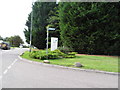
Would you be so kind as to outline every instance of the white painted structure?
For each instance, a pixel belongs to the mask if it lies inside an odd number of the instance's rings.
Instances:
[[[58,38],[54,37],[51,37],[51,51],[55,51],[53,50],[57,49],[58,45]]]

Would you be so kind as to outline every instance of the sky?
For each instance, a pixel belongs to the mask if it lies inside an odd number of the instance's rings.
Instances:
[[[26,21],[28,17],[28,14],[31,12],[32,8],[31,9],[32,5],[32,1],[34,0],[1,0],[0,3],[0,36],[5,37],[3,38],[12,36],[17,35],[19,35],[23,40],[24,41],[25,41],[25,37],[23,32],[24,28],[28,28],[25,26]]]
[[[34,2],[37,0],[1,0],[0,3],[0,36],[4,37],[3,38],[12,36],[17,35],[19,35],[23,40],[25,43],[25,37],[23,32],[25,27],[26,29],[27,27],[25,25],[26,21],[28,17],[28,15],[32,10],[32,2]],[[61,0],[55,0],[59,2]]]

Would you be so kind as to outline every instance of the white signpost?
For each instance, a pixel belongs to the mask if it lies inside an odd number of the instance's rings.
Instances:
[[[54,37],[51,37],[51,51],[55,51],[53,50],[57,49],[58,45],[58,38]]]
[[[46,50],[46,54],[48,55],[48,41],[49,31],[52,30],[53,30],[54,32],[55,28],[51,28],[47,27],[47,37]],[[48,56],[45,58],[48,60]]]
[[[48,28],[48,30],[55,30],[55,28]]]

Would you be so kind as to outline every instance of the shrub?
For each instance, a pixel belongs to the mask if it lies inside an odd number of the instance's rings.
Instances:
[[[66,54],[57,49],[53,51],[48,50],[48,54],[47,55],[45,50],[33,51],[30,53],[30,57],[33,58],[37,59],[44,60],[48,57],[48,59],[52,59],[65,58],[71,58],[75,57],[76,52],[73,52]]]
[[[32,58],[36,58],[36,51],[32,51],[30,54],[31,59]]]
[[[48,56],[49,59],[55,59],[59,58],[59,57],[58,53],[49,53]]]
[[[59,50],[57,49],[53,51],[51,51],[49,52],[48,57],[50,59],[52,59],[63,58],[65,54]]]
[[[73,50],[67,47],[58,47],[58,49],[62,52],[67,54]]]
[[[74,55],[78,53],[76,52],[72,52],[68,53],[70,55]]]
[[[49,56],[45,53],[43,54],[41,54],[39,59],[44,60]]]
[[[66,55],[65,58],[74,58],[76,56],[72,55]]]

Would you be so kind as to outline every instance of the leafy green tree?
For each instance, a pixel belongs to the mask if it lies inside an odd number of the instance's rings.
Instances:
[[[20,36],[18,35],[14,35],[16,36],[6,37],[6,40],[5,41],[9,42],[11,46],[18,47],[19,47],[19,45],[24,43]]]
[[[61,3],[60,6],[59,10],[60,22],[60,33],[63,44],[63,45],[73,49],[75,51],[79,52],[79,53],[98,54],[118,54],[118,46],[120,36],[119,32],[120,32],[119,12],[119,9],[120,3],[102,3],[104,2],[98,3],[87,3],[75,2],[71,3],[65,2],[67,3]]]
[[[25,25],[29,28],[27,29],[25,28],[23,32],[24,32],[24,33],[26,40],[27,43],[30,44],[30,33],[31,29],[30,31],[31,25],[31,12],[28,16],[28,20],[27,20]]]
[[[86,53],[87,52],[85,46],[86,48],[87,43],[88,45],[88,41],[87,37],[89,36],[85,35],[88,33],[86,32],[90,30],[86,28],[89,27],[85,25],[88,24],[86,25],[90,24],[87,22],[88,17],[87,19],[86,14],[88,14],[91,8],[91,3],[74,3],[76,2],[71,3],[65,2],[67,3],[61,3],[60,6],[59,14],[60,16],[60,24],[61,34],[61,38],[63,42],[63,45],[68,47],[74,50],[75,51],[83,53]]]
[[[33,23],[32,36],[32,45],[34,45],[36,47],[40,49],[44,49],[46,46],[46,27],[48,24],[47,20],[49,16],[49,12],[56,6],[56,4],[52,2],[35,2],[33,6],[33,20],[32,25]],[[30,17],[31,19],[31,14],[30,14],[26,23],[26,26],[29,28],[24,30],[24,31],[27,42],[29,42],[29,38],[30,34],[29,36],[30,32],[31,22]]]
[[[74,51],[76,51],[80,53],[95,54],[99,54],[118,55],[120,52],[119,47],[120,47],[119,43],[120,33],[120,20],[119,16],[120,10],[119,12],[120,4],[120,3],[114,3],[106,2],[108,3],[102,2],[96,2],[98,3],[92,2],[87,3],[79,2],[65,2],[59,3],[59,7],[58,5],[57,7],[55,3],[45,2],[36,2],[33,6],[33,21],[32,40],[32,45],[33,45],[40,49],[44,49],[46,46],[46,26],[50,25],[49,26],[57,29],[57,30],[53,32],[51,30],[50,34],[50,38],[51,36],[56,37],[58,37],[62,43],[63,46],[68,47]],[[30,13],[27,21],[26,22],[26,26],[29,28],[24,30],[26,40],[29,44],[31,21],[31,13]]]
[[[49,27],[54,28],[55,28],[55,31],[50,31],[49,33],[49,37],[57,37],[59,40],[58,44],[59,44],[60,47],[62,44],[60,38],[60,33],[59,20],[60,22],[59,13],[59,8],[57,4],[56,7],[52,10],[49,12],[49,18],[47,19]],[[50,38],[49,39],[50,42]]]

